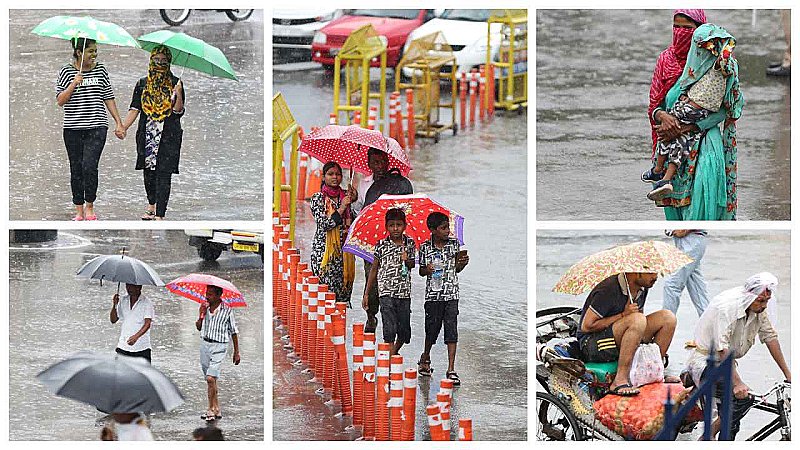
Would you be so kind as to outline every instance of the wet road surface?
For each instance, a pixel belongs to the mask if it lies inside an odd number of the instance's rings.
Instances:
[[[409,154],[414,171],[410,177],[416,193],[426,193],[465,217],[465,248],[469,249],[470,265],[458,276],[461,292],[459,320],[459,340],[456,367],[463,384],[454,393],[451,429],[456,430],[459,416],[473,418],[474,439],[479,440],[523,440],[527,438],[527,369],[526,358],[527,314],[526,302],[527,114],[498,112],[492,123],[456,135],[445,131],[439,144],[417,137],[417,148]],[[273,435],[276,440],[347,440],[358,436],[344,430],[344,424],[336,419],[305,382],[309,378],[289,366],[276,331],[273,336]],[[332,108],[332,76],[317,65],[299,64],[295,66],[275,66],[273,93],[282,92],[299,124],[308,132],[311,126],[326,125]],[[441,337],[430,353],[435,371],[431,382],[421,377],[417,406],[417,440],[430,439],[424,411],[429,390],[434,397],[447,366],[446,350]],[[401,349],[405,367],[415,367],[424,344],[423,317],[424,279],[416,275],[412,279],[412,342]],[[315,225],[306,205],[301,204],[297,235],[303,261],[308,261]],[[353,296],[354,305],[359,305],[364,286],[363,267],[358,261]],[[367,315],[359,308],[348,311],[348,331],[353,320],[364,321]],[[388,86],[393,86],[392,70],[388,70]]]
[[[232,22],[221,12],[195,10],[181,27],[170,27],[161,20],[158,10],[10,10],[9,80],[10,128],[10,219],[15,220],[69,220],[74,213],[70,196],[69,165],[62,137],[62,110],[54,100],[55,84],[60,68],[72,60],[69,41],[37,36],[29,33],[41,20],[56,15],[87,15],[122,26],[134,37],[162,29],[169,29],[202,39],[223,50],[240,81],[215,78],[190,69],[183,73],[186,96],[186,113],[182,120],[184,132],[179,175],[173,176],[167,219],[192,220],[262,220],[264,199],[263,96],[263,10],[256,10],[247,21]],[[114,137],[114,122],[109,115],[110,129],[100,162],[97,213],[101,219],[138,220],[146,203],[141,171],[136,171],[135,123],[123,142]],[[127,114],[135,82],[147,73],[149,53],[140,49],[100,45],[97,58],[108,70],[121,116]],[[173,73],[180,77],[182,68],[173,66]]]
[[[647,116],[648,94],[657,55],[671,43],[671,10],[538,10],[537,16],[537,219],[545,220],[664,220],[663,212],[647,199],[648,186],[640,181],[640,174],[650,166],[651,140]],[[790,220],[790,80],[765,76],[768,62],[779,61],[786,45],[777,10],[758,10],[756,28],[751,27],[752,10],[706,10],[708,21],[723,26],[737,38],[736,53],[740,66],[740,79],[746,102],[738,127],[738,218],[752,220]]]
[[[76,278],[75,273],[85,262],[101,254],[117,254],[124,245],[128,254],[149,263],[166,283],[182,275],[195,272],[209,273],[230,280],[244,295],[249,307],[236,310],[241,358],[239,367],[232,364],[232,346],[225,358],[219,383],[220,406],[224,417],[218,424],[227,440],[264,440],[264,399],[263,266],[258,255],[225,253],[214,263],[202,262],[182,231],[123,231],[78,231],[60,232],[58,242],[43,244],[10,244],[9,397],[9,435],[12,440],[98,440],[103,423],[95,423],[105,416],[89,405],[52,395],[33,377],[46,367],[80,350],[112,353],[119,337],[119,324],[110,324],[108,317],[117,284]],[[198,311],[198,304],[162,289],[145,285],[142,292],[154,302],[156,316],[151,332],[153,365],[172,379],[183,393],[186,402],[173,411],[150,416],[151,428],[156,440],[190,440],[193,429],[206,425],[199,417],[207,407],[206,384],[199,365],[199,335],[194,326]]]
[[[744,283],[746,279],[758,272],[767,271],[773,273],[780,281],[772,300],[777,299],[778,323],[774,325],[779,334],[780,343],[787,362],[791,368],[791,356],[790,319],[791,315],[790,234],[786,231],[733,231],[711,230],[708,236],[707,248],[702,261],[701,269],[707,284],[709,300],[723,291]],[[672,242],[659,231],[547,231],[537,232],[536,278],[536,309],[566,305],[582,306],[588,293],[577,296],[552,293],[552,288],[569,267],[585,256],[621,244],[644,240],[660,240]],[[746,356],[738,360],[738,370],[743,380],[754,392],[765,392],[784,377],[765,346],[757,341]],[[670,349],[670,366],[667,373],[678,375],[684,366],[690,353],[684,349],[684,343],[692,339],[698,316],[685,290],[677,314],[678,325]],[[765,425],[776,416],[752,409],[742,421],[738,439],[743,440]],[[662,308],[664,282],[660,279],[649,292],[645,309],[646,315]],[[703,430],[701,425],[692,435],[682,435],[681,439],[698,438]],[[781,434],[775,433],[770,439],[778,439]]]

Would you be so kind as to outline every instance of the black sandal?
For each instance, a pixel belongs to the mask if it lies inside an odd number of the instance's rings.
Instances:
[[[629,397],[635,396],[639,394],[640,390],[632,385],[628,383],[619,385],[613,389],[608,391],[607,394],[618,395],[618,396]],[[621,392],[622,389],[626,389],[626,392]]]
[[[453,385],[456,386],[460,386],[460,379],[458,375],[455,371],[450,371],[446,372],[446,378],[453,381]]]
[[[418,366],[418,374],[421,376],[431,376],[434,370],[434,369],[430,367],[431,361],[429,360],[424,361],[421,359],[417,362]]]

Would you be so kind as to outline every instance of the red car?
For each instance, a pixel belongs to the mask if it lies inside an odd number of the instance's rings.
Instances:
[[[333,66],[335,57],[350,34],[357,29],[367,24],[371,24],[387,45],[387,67],[395,67],[402,57],[402,50],[408,36],[412,31],[434,17],[434,9],[390,9],[386,10],[372,9],[355,9],[347,14],[332,21],[315,34],[312,44],[312,60],[327,66]],[[374,67],[380,66],[380,61],[374,61],[370,64]]]

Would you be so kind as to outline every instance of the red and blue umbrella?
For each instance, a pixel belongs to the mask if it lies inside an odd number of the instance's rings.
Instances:
[[[230,282],[221,278],[212,275],[193,273],[188,275],[177,278],[166,285],[166,288],[173,293],[201,304],[207,304],[206,294],[206,290],[209,285],[217,286],[223,289],[221,299],[223,303],[230,307],[246,307],[247,305],[241,292]]]

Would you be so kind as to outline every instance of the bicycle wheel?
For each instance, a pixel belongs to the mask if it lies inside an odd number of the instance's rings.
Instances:
[[[543,392],[536,392],[537,412],[537,440],[544,441],[580,441],[584,439],[582,430],[575,417],[566,405],[556,397],[551,394]]]
[[[254,10],[252,9],[230,9],[225,11],[225,13],[231,21],[242,21],[248,19],[252,14]]]
[[[546,308],[536,311],[536,331],[537,333],[536,344],[543,344],[554,338],[565,338],[576,335],[582,309],[570,306],[559,306],[555,307]]]
[[[185,22],[188,18],[192,10],[190,9],[160,9],[160,14],[163,20],[170,25],[174,26],[178,26]]]

